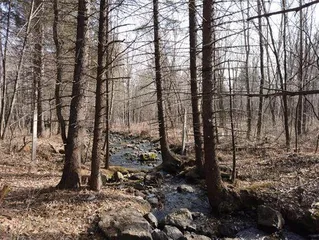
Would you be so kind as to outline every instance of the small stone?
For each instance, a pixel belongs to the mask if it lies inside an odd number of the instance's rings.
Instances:
[[[230,222],[222,222],[218,227],[218,231],[220,236],[234,238],[238,232],[242,231],[245,227],[246,226]]]
[[[103,174],[102,172],[101,177],[102,185],[105,185],[112,180],[112,176],[110,176],[106,174]]]
[[[133,187],[137,190],[144,190],[145,188],[144,184],[140,183],[136,183]]]
[[[96,199],[96,196],[94,195],[89,195],[86,200],[88,201],[92,201]]]
[[[166,225],[163,230],[164,233],[166,233],[166,235],[170,238],[174,240],[184,239],[183,236],[184,238],[183,234],[177,227]]]
[[[199,235],[194,233],[186,232],[184,236],[186,240],[210,240],[212,239],[204,235]]]
[[[133,174],[128,178],[131,180],[143,180],[144,179],[144,175],[146,174],[142,174],[138,173],[139,174]]]
[[[282,229],[284,225],[284,220],[280,212],[270,207],[264,206],[265,205],[260,205],[257,210],[258,216],[258,225],[266,230],[270,231],[271,232],[277,231]]]
[[[150,223],[152,227],[157,228],[158,226],[158,221],[154,214],[153,215],[150,211],[150,213],[148,213],[145,215],[144,216],[145,219]]]
[[[150,194],[147,198],[147,200],[151,205],[153,207],[157,207],[159,203],[159,201],[157,197],[155,196],[152,195],[154,194]]]
[[[152,236],[153,240],[169,240],[168,236],[162,231],[158,229],[154,229],[152,233]]]
[[[162,174],[158,172],[154,173],[147,173],[149,174],[145,175],[144,180],[144,184],[148,186],[153,186],[160,187],[164,179]]]
[[[185,208],[181,208],[181,209],[169,214],[165,217],[165,224],[175,226],[183,230],[190,226],[192,222],[193,218],[192,219],[192,214],[189,210]]]
[[[194,193],[195,191],[193,187],[189,185],[183,184],[177,187],[177,191],[181,193]]]
[[[122,173],[118,171],[116,172],[115,172],[113,176],[113,180],[117,182],[125,180],[124,179],[124,177]]]

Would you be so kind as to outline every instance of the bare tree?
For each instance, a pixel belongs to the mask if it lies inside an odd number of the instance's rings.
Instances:
[[[264,68],[264,41],[263,36],[262,19],[258,17],[258,24],[259,42],[260,62],[260,76],[259,95],[260,93],[258,108],[257,130],[257,140],[259,140],[261,136],[262,123],[263,109],[263,95],[262,97],[264,86],[265,77]],[[262,7],[261,0],[257,0],[257,2],[258,14],[261,15],[261,11]]]
[[[196,164],[199,171],[201,172],[203,171],[202,148],[202,143],[200,125],[201,127],[200,119],[199,102],[199,98],[197,82],[197,65],[196,61],[197,55],[196,57],[197,43],[197,36],[196,31],[197,33],[196,8],[196,4],[195,0],[189,0],[189,31],[190,53],[190,68],[191,86],[192,108],[193,129],[194,135],[195,150],[196,160]]]
[[[61,58],[62,44],[60,39],[59,38],[58,28],[59,24],[59,0],[54,0],[53,5],[54,11],[53,32],[53,37],[55,45],[56,51],[55,55],[56,65],[56,73],[55,94],[56,112],[58,120],[61,137],[64,145],[65,147],[67,143],[66,126],[64,118],[62,114],[62,103],[61,99],[60,92],[62,81],[62,73],[63,71]]]
[[[171,172],[176,172],[179,165],[179,161],[175,158],[173,156],[168,147],[167,141],[167,137],[165,127],[165,123],[163,103],[162,85],[161,62],[159,34],[159,25],[158,14],[159,16],[158,7],[158,0],[153,0],[153,14],[154,32],[155,66],[155,79],[156,85],[158,116],[159,131],[160,139],[161,151],[163,162],[162,166],[164,170]]]
[[[203,27],[202,25],[203,32],[202,67],[203,89],[202,108],[204,143],[205,168],[206,172],[206,181],[209,201],[213,209],[218,209],[219,205],[222,203],[224,195],[224,186],[222,182],[218,161],[216,156],[215,143],[214,118],[213,105],[214,83],[215,79],[213,79],[213,65],[212,61],[214,52],[214,49],[212,45],[213,41],[214,27],[213,17],[214,11],[214,4],[213,0],[203,0]]]
[[[106,4],[105,0],[100,1],[99,19],[98,42],[98,61],[96,81],[95,104],[94,134],[93,141],[91,167],[90,188],[93,190],[100,190],[101,186],[100,167],[102,156],[102,148],[103,142],[102,133],[103,121],[102,123],[103,109],[102,101],[103,91],[103,74],[105,69],[103,60],[104,56],[105,36],[105,29],[106,19]]]
[[[87,15],[86,0],[78,0],[77,31],[75,53],[75,62],[72,89],[72,97],[71,101],[67,142],[65,156],[65,162],[62,177],[57,187],[60,189],[76,189],[80,187],[81,183],[81,175],[80,171],[81,163],[81,154],[83,137],[82,133],[84,124],[85,117],[84,110],[85,112],[84,103],[84,94],[85,82],[83,78],[85,69],[86,45]]]

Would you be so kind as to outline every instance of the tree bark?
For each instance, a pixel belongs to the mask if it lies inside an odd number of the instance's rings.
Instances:
[[[43,4],[43,0],[35,0],[34,6],[37,13],[34,19],[34,47],[33,65],[34,69],[34,85],[36,92],[37,100],[36,98],[37,118],[37,136],[42,137],[44,133],[43,109],[42,104],[42,86],[43,64],[43,51],[42,47],[43,41],[43,29],[42,22]]]
[[[262,23],[261,18],[258,18],[258,23],[259,39],[260,59],[260,77],[259,94],[260,94],[258,106],[258,110],[257,129],[257,140],[260,140],[261,134],[262,125],[263,109],[263,95],[262,97],[263,92],[265,76],[264,71],[264,45],[262,27]],[[261,15],[261,9],[262,7],[261,0],[257,0],[258,14],[259,15]]]
[[[109,16],[109,0],[107,0],[106,6],[105,25],[105,56],[105,91],[106,95],[105,100],[105,131],[105,140],[103,149],[105,150],[104,166],[105,170],[109,168],[109,146],[110,124],[111,115],[110,102],[109,90],[110,80],[111,59],[111,55],[109,49],[109,21],[110,23]],[[112,95],[113,93],[113,87],[112,89]],[[111,101],[111,105],[112,107],[112,103]],[[112,83],[113,85],[113,80]]]
[[[162,165],[163,169],[169,172],[176,172],[179,165],[179,161],[173,157],[168,147],[167,143],[167,139],[165,127],[164,110],[163,105],[162,82],[161,66],[160,63],[161,62],[160,55],[159,31],[159,27],[158,14],[159,16],[158,7],[158,0],[153,0],[153,14],[154,32],[155,66],[155,77],[156,87],[157,99],[158,117],[159,131],[161,150],[162,158],[163,162]]]
[[[304,83],[303,78],[303,40],[304,42],[303,35],[303,12],[301,8],[299,18],[299,60],[298,79],[299,83],[298,84],[299,91],[302,91]],[[298,98],[297,109],[297,117],[296,115],[297,123],[296,122],[297,126],[296,125],[297,130],[296,135],[296,139],[298,139],[297,135],[298,136],[302,134],[302,124],[303,106],[304,108],[303,100],[303,96],[299,94]],[[302,0],[300,0],[299,3],[299,7],[303,6],[302,5]]]
[[[200,120],[199,99],[197,78],[197,74],[196,51],[197,44],[196,23],[197,25],[196,16],[196,5],[195,0],[189,0],[189,30],[190,52],[190,66],[191,88],[192,109],[193,129],[194,134],[195,152],[196,163],[197,169],[201,172],[203,172],[203,166],[202,145],[202,141],[200,125],[201,126]]]
[[[56,112],[59,124],[59,129],[64,146],[65,148],[67,143],[66,126],[65,121],[63,116],[62,113],[62,103],[60,93],[60,89],[62,82],[62,76],[63,70],[61,60],[61,52],[62,50],[61,43],[59,40],[58,28],[59,24],[59,0],[54,0],[53,4],[54,10],[53,34],[53,35],[56,51],[55,58],[56,56],[56,73],[55,94]]]
[[[246,53],[245,64],[245,76],[246,90],[247,94],[250,94],[250,85],[249,66],[250,44],[250,29],[249,22],[247,22],[247,26],[245,25],[245,21],[244,23],[244,33],[245,49]],[[247,131],[246,136],[248,140],[250,139],[251,135],[252,115],[251,106],[251,101],[250,97],[246,97],[246,102],[247,122]],[[250,14],[249,9],[249,0],[247,0],[247,12],[248,18]]]
[[[214,49],[212,45],[213,41],[212,35],[214,30],[213,23],[213,0],[204,0],[203,3],[203,27],[202,25],[203,33],[202,65],[203,93],[202,106],[203,118],[204,148],[206,180],[209,201],[212,208],[216,210],[223,201],[224,186],[221,177],[215,149],[215,135],[213,123],[214,122],[213,101],[213,88],[214,84],[212,64],[213,54]]]
[[[102,151],[103,145],[102,132],[103,122],[102,124],[103,108],[102,104],[103,86],[103,79],[102,79],[104,71],[104,63],[103,59],[104,57],[105,35],[105,24],[108,24],[105,22],[106,16],[106,4],[105,0],[100,1],[99,19],[98,42],[98,61],[96,82],[95,105],[94,133],[93,139],[92,154],[91,167],[90,188],[93,190],[100,190],[101,186],[100,165],[102,158]]]
[[[85,82],[83,78],[84,75],[86,51],[86,43],[87,17],[86,0],[78,0],[77,34],[76,38],[75,57],[75,61],[72,91],[72,98],[70,108],[70,112],[68,134],[65,156],[65,162],[61,180],[57,186],[60,189],[76,189],[80,187],[81,183],[81,152],[83,145],[82,143],[83,139],[82,133],[84,126],[85,115],[84,98]]]
[[[8,4],[8,15],[6,20],[5,39],[3,40],[1,36],[0,35],[1,42],[4,41],[3,50],[2,48],[2,44],[1,43],[2,65],[2,72],[1,77],[2,81],[1,98],[0,121],[0,136],[2,136],[5,123],[5,119],[7,92],[7,69],[6,71],[7,63],[7,54],[9,38],[10,25],[11,21],[11,1],[9,1]]]
[[[25,52],[28,39],[30,31],[30,27],[33,13],[34,13],[34,0],[32,0],[30,4],[30,9],[29,14],[26,25],[25,35],[23,41],[22,47],[19,60],[18,62],[17,69],[15,73],[13,91],[12,96],[9,102],[8,108],[8,112],[4,120],[4,124],[2,133],[1,134],[1,139],[5,138],[8,127],[10,124],[11,119],[13,111],[17,98],[17,92],[21,75]]]

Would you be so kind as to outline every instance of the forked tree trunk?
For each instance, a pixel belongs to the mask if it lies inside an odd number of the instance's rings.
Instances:
[[[190,52],[190,66],[191,88],[192,110],[193,127],[195,148],[196,164],[198,171],[203,173],[203,165],[202,146],[202,142],[200,126],[201,126],[200,122],[199,99],[197,77],[197,68],[196,57],[197,39],[196,28],[197,24],[196,17],[196,5],[195,0],[189,0],[189,30]]]
[[[173,157],[168,147],[165,126],[164,111],[163,104],[162,85],[161,64],[160,54],[159,31],[159,27],[158,14],[159,16],[158,7],[158,0],[153,0],[153,10],[154,32],[154,45],[155,53],[154,51],[155,57],[155,76],[156,88],[157,98],[158,118],[159,130],[160,140],[162,159],[163,161],[162,166],[164,170],[171,172],[176,172],[179,165],[179,161]]]
[[[80,187],[81,183],[81,155],[83,136],[81,135],[83,128],[85,118],[84,95],[85,82],[83,79],[85,66],[86,46],[85,38],[87,27],[86,0],[78,0],[77,34],[76,38],[75,61],[72,91],[72,98],[70,108],[70,112],[68,134],[65,156],[65,162],[62,177],[57,187],[60,189],[76,189]]]
[[[213,88],[214,84],[212,64],[213,54],[213,45],[212,47],[213,40],[212,35],[214,30],[213,25],[213,0],[203,0],[203,38],[202,61],[203,95],[202,93],[203,98],[202,109],[203,114],[204,152],[205,159],[206,181],[209,201],[212,208],[216,210],[223,201],[224,193],[224,186],[221,177],[218,162],[216,157],[215,144],[214,120],[213,107]]]
[[[104,68],[103,64],[105,39],[105,29],[106,9],[106,5],[105,0],[100,0],[99,20],[98,41],[98,61],[96,82],[95,105],[94,133],[93,139],[92,156],[91,167],[90,188],[93,190],[100,190],[101,186],[100,165],[102,158],[103,140],[102,135],[103,121],[102,123],[103,109],[102,103],[103,87],[103,78]]]

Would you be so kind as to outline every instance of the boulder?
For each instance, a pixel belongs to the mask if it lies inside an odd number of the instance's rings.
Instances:
[[[258,218],[258,225],[265,230],[270,232],[274,232],[282,229],[284,225],[284,220],[280,212],[270,207],[262,205],[259,205],[257,210]]]
[[[154,229],[152,233],[152,236],[153,240],[169,240],[168,236],[162,231],[158,229]]]
[[[177,240],[183,240],[184,238],[183,234],[177,227],[166,225],[163,230],[163,232],[170,238],[168,239]]]
[[[195,191],[193,187],[189,185],[183,184],[177,187],[177,191],[181,193],[194,193]]]
[[[181,209],[169,214],[165,217],[165,224],[175,226],[179,228],[180,229],[185,230],[191,225],[193,218],[192,219],[192,214],[189,210],[185,208],[181,208]]]
[[[127,240],[152,240],[151,231],[151,227],[150,225],[140,212],[132,208],[121,208],[123,209],[110,211],[106,212],[101,215],[101,219],[98,224],[98,225],[101,230],[106,236],[106,237],[110,239]]]

